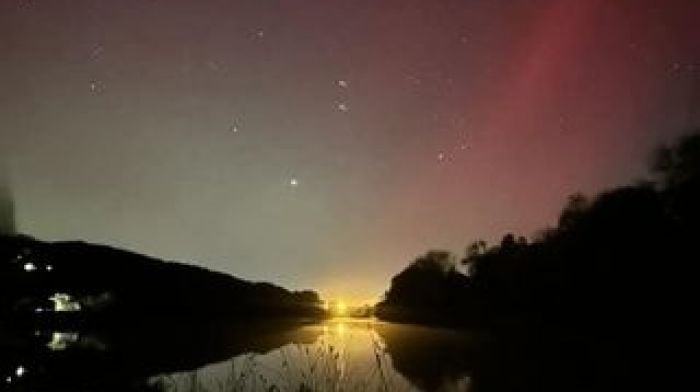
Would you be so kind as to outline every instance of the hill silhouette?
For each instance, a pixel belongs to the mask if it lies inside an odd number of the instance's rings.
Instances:
[[[111,317],[200,316],[234,319],[262,317],[321,317],[325,314],[318,294],[312,291],[293,292],[269,283],[247,281],[192,265],[166,261],[106,246],[77,242],[44,242],[22,236],[0,236],[0,312],[10,313],[16,317],[40,318],[65,318],[68,314],[80,319],[95,320]],[[67,311],[56,311],[60,305]]]

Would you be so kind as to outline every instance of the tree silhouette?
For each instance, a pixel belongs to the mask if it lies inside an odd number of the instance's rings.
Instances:
[[[677,187],[687,183],[697,182],[700,177],[700,128],[683,137],[675,144],[671,146],[661,146],[656,151],[651,166],[652,170],[658,177],[664,187],[669,188]]]
[[[419,320],[429,313],[429,319],[456,324],[479,322],[493,325],[525,322],[583,330],[587,334],[626,334],[653,325],[660,327],[679,316],[673,305],[689,307],[693,283],[695,261],[700,259],[699,248],[693,244],[700,229],[700,132],[683,137],[676,144],[658,150],[651,168],[656,180],[611,189],[590,199],[579,193],[571,195],[562,209],[556,227],[543,230],[531,241],[508,232],[497,245],[489,247],[480,239],[469,244],[461,263],[467,267],[467,275],[441,267],[449,257],[446,253],[429,252],[395,277],[382,307],[399,306],[404,314]],[[380,317],[392,314],[379,312]]]
[[[432,250],[414,260],[407,268],[392,278],[391,285],[385,296],[384,300],[376,307],[376,312],[380,317],[397,320],[408,319],[418,319],[436,322],[461,308],[460,299],[461,295],[468,285],[468,278],[457,271],[455,267],[454,256],[448,252]]]
[[[560,215],[558,224],[560,230],[565,230],[575,224],[578,219],[582,217],[589,205],[589,201],[582,193],[576,193],[569,196],[568,201]]]
[[[686,233],[697,232],[700,228],[700,128],[693,133],[686,135],[671,147],[665,146],[657,150],[652,166],[663,194],[667,201],[674,216],[684,227]]]

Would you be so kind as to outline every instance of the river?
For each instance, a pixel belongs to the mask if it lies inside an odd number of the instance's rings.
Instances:
[[[471,331],[393,323],[369,319],[334,318],[323,322],[268,321],[230,323],[198,322],[178,320],[130,322],[111,327],[111,331],[24,329],[20,331],[0,328],[0,369],[5,391],[95,391],[202,392],[258,391],[502,391],[545,390],[590,391],[608,388],[623,371],[625,364],[608,350],[584,340],[552,338],[551,334],[526,333],[516,338]]]
[[[466,366],[460,366],[461,356],[455,354],[466,349],[473,343],[468,334],[439,328],[397,324],[367,319],[336,318],[323,323],[302,326],[287,335],[291,342],[265,353],[247,353],[191,371],[159,375],[151,378],[150,382],[167,391],[202,391],[337,390],[376,390],[409,391],[423,389],[453,391],[469,391],[469,378]],[[410,358],[413,353],[419,357]]]

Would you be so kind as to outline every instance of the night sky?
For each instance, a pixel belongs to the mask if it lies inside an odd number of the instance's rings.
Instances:
[[[377,298],[389,284],[389,278],[426,249],[445,248],[460,254],[473,239],[495,240],[508,231],[527,235],[554,223],[566,196],[578,190],[588,194],[644,177],[651,148],[700,123],[700,1],[648,0],[482,0],[252,1],[126,0],[116,1],[0,0],[0,158],[15,197],[18,230],[42,239],[80,239],[118,246],[166,259],[189,261],[248,279],[272,281],[291,288],[316,288],[324,295],[357,301]]]

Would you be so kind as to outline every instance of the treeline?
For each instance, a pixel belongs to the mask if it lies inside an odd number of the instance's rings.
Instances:
[[[521,324],[554,326],[607,334],[659,326],[678,325],[677,314],[688,314],[693,295],[695,265],[700,259],[700,252],[695,240],[700,231],[700,130],[696,130],[672,146],[658,149],[652,162],[649,180],[607,191],[591,199],[579,194],[572,195],[561,212],[557,226],[543,230],[531,240],[507,233],[498,244],[490,246],[480,239],[468,246],[464,257],[459,260],[448,252],[432,251],[420,257],[393,278],[384,299],[376,308],[376,315],[382,319],[459,325],[481,325],[504,326]]]

